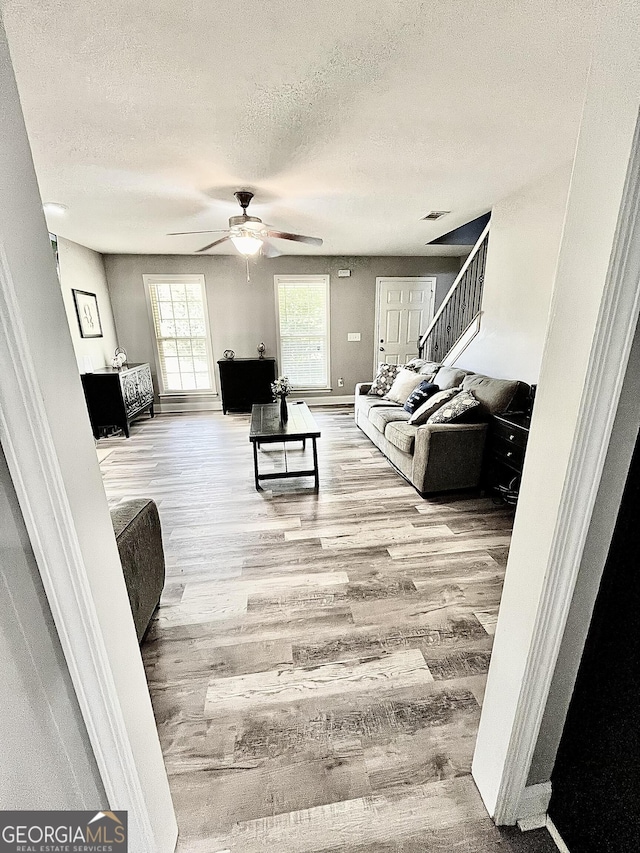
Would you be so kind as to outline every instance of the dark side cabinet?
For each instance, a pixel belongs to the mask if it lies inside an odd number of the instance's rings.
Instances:
[[[147,410],[154,417],[154,392],[150,366],[146,364],[133,364],[120,370],[107,367],[81,375],[84,392],[94,436],[99,439],[101,429],[117,427],[122,429],[126,437],[129,437],[129,427],[132,421]]]
[[[276,379],[276,361],[272,358],[235,358],[219,360],[220,385],[223,413],[230,411],[243,412],[250,412],[253,404],[272,402],[273,398],[270,385]]]
[[[487,487],[508,503],[516,504],[529,434],[531,414],[513,412],[494,416],[490,419],[485,465],[486,465],[485,480]]]

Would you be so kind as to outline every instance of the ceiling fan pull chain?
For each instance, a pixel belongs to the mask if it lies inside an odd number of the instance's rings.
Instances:
[[[248,256],[245,255],[246,266],[247,282],[250,283],[250,275],[249,260]]]

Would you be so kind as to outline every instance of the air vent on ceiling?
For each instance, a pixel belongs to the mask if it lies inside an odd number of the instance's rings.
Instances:
[[[425,220],[430,221],[436,220],[450,213],[450,211],[444,211],[440,210],[440,211],[433,210],[421,219]]]

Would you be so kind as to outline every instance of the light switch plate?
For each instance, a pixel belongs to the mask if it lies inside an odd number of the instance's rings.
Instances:
[[[348,341],[353,342],[357,342],[361,341],[361,333],[348,333],[347,338]]]
[[[351,275],[351,270],[349,269],[339,269],[338,272],[338,277],[350,277]]]

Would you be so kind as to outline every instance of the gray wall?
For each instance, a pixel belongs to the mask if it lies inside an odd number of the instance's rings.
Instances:
[[[251,283],[246,282],[245,262],[238,256],[163,256],[105,255],[105,265],[119,341],[126,349],[131,361],[154,363],[153,344],[143,286],[142,274],[205,274],[214,358],[221,358],[224,349],[233,349],[238,357],[256,356],[256,345],[264,340],[268,355],[276,355],[276,320],[273,276],[277,274],[331,274],[331,382],[334,395],[353,394],[355,384],[372,376],[376,276],[437,275],[436,305],[438,305],[452,284],[460,265],[458,257],[332,257],[286,256],[271,260],[261,259],[251,265]],[[347,332],[361,332],[362,338],[360,343],[347,342]],[[342,268],[351,268],[351,278],[338,278],[337,271]],[[338,389],[337,377],[344,377],[344,389]]]
[[[599,488],[565,630],[530,770],[528,785],[549,780],[554,764],[585,643],[626,480],[640,425],[640,330],[637,328],[632,348],[601,481]]]
[[[61,288],[73,345],[80,372],[84,372],[110,365],[117,343],[115,327],[102,256],[93,250],[66,239],[58,238],[58,250]],[[80,332],[72,290],[74,289],[95,293],[97,298],[103,336],[99,338],[82,338]]]
[[[0,764],[0,808],[5,809],[87,809],[108,807],[107,801],[32,551],[5,458],[0,448],[0,658],[2,662],[2,689],[0,693],[0,742],[2,746],[2,760]]]

